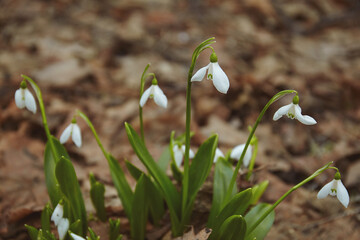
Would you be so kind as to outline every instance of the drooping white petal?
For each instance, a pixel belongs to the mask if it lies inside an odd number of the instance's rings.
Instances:
[[[163,92],[158,85],[153,85],[154,89],[154,100],[156,104],[162,107],[166,108],[167,106],[167,98]]]
[[[15,102],[17,107],[21,109],[25,107],[25,101],[23,97],[22,91],[24,90],[20,88],[17,91],[16,89],[15,96]]]
[[[57,204],[57,205],[53,212],[51,217],[51,221],[53,221],[56,227],[58,225],[60,220],[62,219],[63,215],[63,206],[61,204]]]
[[[225,157],[221,150],[218,148],[217,148],[215,152],[214,159],[213,158],[213,163],[216,163],[219,157],[223,157],[224,158]]]
[[[75,240],[84,240],[86,239],[73,233],[70,233],[71,237]]]
[[[300,106],[296,104],[295,107],[295,118],[302,123],[306,125],[313,125],[317,123],[315,119],[307,115],[303,115],[301,114],[301,110]]]
[[[322,199],[329,195],[329,193],[330,193],[333,186],[333,184],[335,180],[332,181],[328,183],[324,186],[321,189],[318,193],[317,196],[318,199]]]
[[[182,152],[184,152],[181,148],[180,149],[178,145],[175,145],[173,148],[174,158],[175,162],[178,167],[181,166],[183,159],[184,153]]]
[[[230,155],[231,158],[237,161],[239,160],[245,147],[245,144],[241,144],[233,148],[233,149]],[[244,157],[243,162],[243,164],[246,168],[249,164],[252,156],[252,147],[253,146],[249,145]]]
[[[62,143],[62,144],[66,142],[69,138],[72,132],[72,124],[71,124],[67,126],[60,137],[60,143]]]
[[[229,85],[229,80],[227,76],[218,63],[217,61],[216,63],[212,63],[213,69],[212,73],[213,79],[213,83],[216,89],[220,92],[224,94],[226,94],[229,88],[230,84]],[[210,70],[209,71],[210,73]]]
[[[69,228],[69,220],[66,218],[62,218],[62,220],[61,218],[57,227],[58,232],[59,236],[59,239],[62,240],[63,240]]]
[[[73,126],[71,136],[72,134],[72,139],[73,141],[77,147],[81,147],[82,143],[81,132],[79,127],[76,123],[72,123]]]
[[[152,92],[153,85],[151,86],[146,90],[143,93],[140,100],[140,106],[143,107],[147,101],[150,96]]]
[[[284,106],[278,109],[275,113],[273,117],[273,120],[276,121],[282,117],[283,115],[287,114],[289,110],[293,105],[293,103],[291,103],[289,104]]]
[[[210,65],[209,63],[207,66],[201,68],[192,76],[191,81],[191,82],[198,81],[202,81],[205,76],[206,72]]]
[[[25,104],[27,109],[35,114],[36,112],[36,103],[34,98],[30,91],[27,88],[24,90],[25,94]]]
[[[189,157],[190,159],[194,158],[195,154],[194,153],[190,148],[189,151]]]
[[[338,199],[345,208],[347,208],[349,203],[349,195],[347,190],[341,181],[342,180],[336,180],[334,181],[338,181],[337,190],[337,197]]]

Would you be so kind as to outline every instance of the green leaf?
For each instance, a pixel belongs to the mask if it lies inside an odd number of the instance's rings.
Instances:
[[[51,230],[50,225],[50,219],[52,214],[52,210],[49,205],[49,204],[50,203],[46,204],[42,212],[41,217],[41,225],[43,230],[45,231],[49,231]]]
[[[124,208],[125,212],[129,219],[130,217],[131,219],[131,210],[133,199],[133,193],[131,189],[123,171],[118,162],[112,155],[108,154],[108,160],[111,176],[120,199]]]
[[[109,232],[109,240],[118,240],[122,239],[122,235],[120,233],[120,220],[118,219],[109,219],[109,223],[110,227]]]
[[[198,192],[205,181],[211,169],[213,162],[213,157],[217,146],[218,136],[214,135],[209,138],[201,145],[196,154],[190,166],[189,171],[189,183],[191,183],[189,186],[189,195],[188,193],[189,200],[189,204],[192,204]]]
[[[169,146],[166,146],[157,163],[160,169],[164,172],[166,172],[167,169],[170,161],[171,161],[171,155],[170,151]]]
[[[170,166],[172,173],[174,179],[179,183],[183,182],[182,181],[183,175],[183,173],[178,167],[174,161],[173,160],[170,164]]]
[[[213,192],[213,196],[211,209],[210,214],[207,225],[210,229],[214,225],[215,219],[216,217],[219,213],[224,201],[226,193],[230,183],[233,172],[234,171],[231,163],[227,161],[223,158],[219,158],[217,162],[216,162],[214,175]],[[234,186],[231,197],[232,197],[236,194],[237,190],[235,184]]]
[[[39,231],[34,227],[32,226],[28,226],[30,225],[25,224],[25,226],[31,239],[32,240],[37,240],[38,234]]]
[[[52,232],[51,234],[51,231],[46,230],[45,232],[45,229],[42,233],[43,237],[43,239],[50,240],[56,240],[56,238]]]
[[[220,229],[220,233],[218,238],[216,239],[223,240],[221,239],[232,240],[244,240],[246,232],[246,222],[242,216],[240,215],[233,215],[225,220]]]
[[[66,159],[70,159],[68,154],[66,150],[60,142],[53,136],[51,136],[58,155],[58,156],[54,157],[49,141],[46,143],[44,155],[44,169],[47,189],[52,205],[54,209],[62,197],[61,194],[55,174],[55,170],[56,164],[63,155]]]
[[[246,210],[250,204],[250,202],[252,195],[252,189],[250,188],[236,194],[230,201],[220,212],[213,223],[212,229],[213,229],[211,236],[210,234],[210,239],[218,239],[220,232],[220,228],[225,221],[225,220],[234,215],[243,215]]]
[[[132,177],[136,180],[137,180],[145,173],[143,172],[138,168],[130,162],[126,160],[125,159],[125,164]]]
[[[69,226],[69,230],[74,233],[78,235],[80,235],[82,230],[82,225],[80,220],[78,219]]]
[[[164,203],[162,195],[160,190],[154,182],[138,168],[128,161],[124,162],[126,163],[127,168],[133,177],[137,180],[143,175],[146,179],[147,183],[146,193],[146,197],[149,205],[150,214],[152,221],[154,225],[158,225],[159,222],[163,216],[165,212]]]
[[[172,223],[172,230],[174,235],[178,234],[179,228],[179,219],[181,207],[180,202],[180,195],[177,191],[175,187],[167,176],[165,172],[159,167],[150,154],[146,148],[138,135],[132,127],[127,123],[125,123],[125,126],[129,141],[138,157],[145,166],[160,188],[163,196],[168,206],[170,211],[170,215]]]
[[[97,181],[92,173],[90,173],[89,176],[91,185],[90,194],[91,199],[94,207],[96,209],[96,213],[98,217],[101,221],[105,222],[107,218],[106,215],[105,204],[104,202],[105,186],[101,183]]]
[[[90,237],[89,235],[89,240],[100,240],[100,236],[97,236],[91,227],[88,228],[89,233]]]
[[[70,160],[64,157],[61,157],[56,166],[55,173],[62,192],[68,200],[70,207],[71,216],[70,217],[72,223],[80,218],[82,225],[81,231],[79,235],[85,236],[87,228],[87,217],[83,198],[81,193],[80,188],[74,168]]]
[[[146,201],[146,192],[147,184],[144,175],[142,175],[139,179],[136,186],[134,194],[131,221],[131,235],[132,239],[137,240],[141,240],[145,239],[145,230],[147,218],[148,210],[148,201]]]
[[[269,181],[267,180],[265,181],[263,181],[263,182],[252,187],[253,193],[252,199],[251,201],[251,205],[255,205],[263,194],[267,187],[268,187]]]
[[[255,238],[258,240],[263,240],[266,236],[274,222],[275,215],[274,211],[272,211],[251,233],[247,233],[245,239],[248,240],[252,240]],[[247,223],[248,229],[251,229],[251,227],[262,214],[266,212],[272,205],[264,203],[260,203],[262,204],[259,204],[253,208],[246,214],[245,219]]]

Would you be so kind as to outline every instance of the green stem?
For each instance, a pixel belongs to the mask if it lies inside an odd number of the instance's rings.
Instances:
[[[33,88],[36,94],[39,104],[41,114],[43,122],[43,124],[47,138],[50,145],[51,150],[54,157],[57,161],[56,157],[57,159],[58,154],[53,141],[52,136],[49,129],[46,116],[45,109],[42,97],[42,94],[40,89],[33,79],[27,76],[22,74],[21,76],[29,82]]]
[[[214,43],[214,38],[210,38],[198,45],[198,46],[194,51],[192,57],[192,62],[188,74],[187,84],[186,101],[186,116],[185,139],[185,143],[184,166],[184,173],[182,181],[182,214],[181,218],[183,219],[187,216],[186,212],[187,207],[189,182],[189,163],[190,141],[190,135],[191,113],[191,88],[192,84],[191,80],[197,59],[201,52],[210,46],[210,44]]]
[[[253,127],[247,140],[243,151],[237,164],[235,169],[231,180],[226,194],[222,206],[225,206],[230,200],[232,192],[232,188],[233,189],[236,182],[236,178],[243,161],[243,159],[247,150],[251,140],[255,132],[257,127],[266,111],[272,103],[273,103],[282,97],[288,94],[294,93],[298,92],[294,90],[284,90],[274,95],[265,106],[258,117]]]
[[[141,138],[144,144],[145,144],[144,132],[143,121],[143,113],[142,108],[139,103],[139,112],[140,128]],[[140,99],[142,95],[143,94],[145,85],[146,73],[149,67],[150,67],[150,62],[145,68],[143,72],[141,77],[140,92]]]
[[[328,169],[333,169],[333,167],[328,167],[333,163],[332,161],[330,162],[321,168],[319,169],[310,176],[298,184],[293,187],[282,196],[256,221],[247,231],[247,235],[249,235],[274,209],[290,194],[294,191],[302,186],[308,182],[312,180],[324,171]]]
[[[78,110],[77,111],[77,112],[82,119],[86,122],[93,133],[94,136],[99,146],[103,153],[106,158],[107,160],[108,158],[108,154],[105,150],[102,144],[94,127],[92,123],[86,115],[82,112]]]
[[[247,175],[246,179],[249,180],[252,174],[253,169],[255,164],[255,159],[257,155],[258,149],[258,140],[256,139],[253,145],[254,147],[253,153],[251,159],[249,166]]]

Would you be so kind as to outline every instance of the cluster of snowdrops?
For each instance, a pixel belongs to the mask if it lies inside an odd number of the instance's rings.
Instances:
[[[59,239],[70,239],[79,240],[87,238],[93,240],[101,238],[88,225],[88,217],[74,168],[67,152],[63,145],[70,137],[78,148],[82,145],[81,131],[76,121],[79,117],[87,123],[108,163],[111,176],[126,215],[129,219],[131,239],[139,240],[146,239],[146,224],[150,223],[158,227],[166,214],[170,217],[172,237],[178,237],[183,235],[189,225],[196,197],[212,168],[214,172],[212,205],[206,226],[210,229],[208,239],[232,239],[243,240],[264,239],[274,220],[274,209],[292,192],[328,169],[335,170],[334,179],[322,188],[316,196],[320,199],[329,195],[336,196],[346,208],[349,203],[349,195],[341,180],[340,172],[330,162],[293,187],[273,204],[257,202],[268,186],[268,180],[246,189],[239,190],[236,183],[241,165],[247,169],[247,181],[253,173],[258,143],[255,133],[257,127],[269,106],[277,100],[288,94],[293,94],[292,102],[276,111],[273,117],[275,121],[284,116],[297,120],[305,125],[313,125],[317,123],[313,118],[301,113],[298,93],[294,90],[284,90],[274,95],[264,107],[254,125],[249,128],[249,136],[245,143],[237,146],[224,155],[217,146],[218,135],[214,134],[200,145],[195,154],[190,148],[190,141],[193,134],[190,130],[191,110],[191,87],[194,82],[209,78],[219,92],[226,94],[230,86],[228,77],[219,65],[215,51],[211,45],[215,43],[214,38],[210,38],[197,46],[193,53],[187,81],[186,106],[186,125],[184,134],[177,135],[171,131],[169,144],[159,159],[154,160],[146,146],[142,115],[143,107],[150,98],[161,107],[167,108],[167,97],[160,88],[154,73],[148,73],[149,65],[144,68],[140,83],[140,100],[139,105],[140,135],[135,131],[129,123],[124,123],[129,141],[134,151],[147,170],[145,173],[130,162],[126,161],[127,170],[137,182],[134,190],[129,184],[119,163],[104,147],[90,119],[82,111],[77,111],[72,121],[62,134],[59,140],[51,134],[47,124],[45,109],[40,88],[32,79],[24,75],[20,87],[15,94],[15,103],[20,108],[26,108],[35,114],[37,109],[36,100],[28,88],[28,83],[32,86],[39,104],[47,140],[44,155],[44,171],[50,202],[45,206],[41,216],[41,225],[40,229],[27,225],[26,227],[32,240],[57,239],[52,228],[52,220],[57,229]],[[110,227],[109,240],[122,239],[119,219],[107,219],[104,201],[105,187],[90,173],[89,178],[91,185],[90,196],[96,212],[96,221],[109,221]],[[210,63],[193,74],[196,62],[200,54],[207,49],[211,51]],[[151,80],[151,86],[145,90],[146,80]],[[170,166],[172,175],[168,176],[166,172]]]

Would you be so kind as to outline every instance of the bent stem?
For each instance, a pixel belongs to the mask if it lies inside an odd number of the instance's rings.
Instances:
[[[248,235],[265,219],[281,202],[290,194],[294,191],[302,186],[308,182],[312,180],[323,172],[328,169],[334,169],[338,171],[338,169],[334,167],[330,167],[331,164],[333,164],[333,161],[331,161],[321,168],[316,171],[310,176],[298,184],[293,187],[277,200],[261,217],[247,230],[247,235]]]
[[[52,139],[50,131],[48,125],[46,116],[45,109],[42,97],[42,94],[40,89],[33,79],[27,76],[22,74],[21,77],[22,77],[28,81],[31,85],[35,92],[38,100],[41,114],[43,122],[43,124],[47,138],[50,145],[51,150],[54,157],[56,160],[56,156],[58,156],[58,154]]]
[[[196,62],[197,59],[201,52],[207,48],[213,43],[215,38],[209,38],[197,46],[193,53],[192,58],[192,62],[188,74],[187,84],[186,99],[186,120],[185,139],[185,143],[184,166],[184,173],[182,183],[182,214],[181,218],[184,219],[186,216],[187,203],[189,183],[189,163],[190,141],[190,134],[191,112],[191,88],[192,84],[191,80]]]
[[[259,115],[253,127],[252,128],[246,143],[243,151],[237,164],[235,169],[226,194],[223,202],[222,207],[226,205],[230,200],[231,194],[235,184],[237,175],[241,166],[246,152],[257,127],[266,111],[272,103],[273,103],[282,97],[288,94],[294,93],[298,92],[294,90],[284,90],[274,95],[265,106]]]

